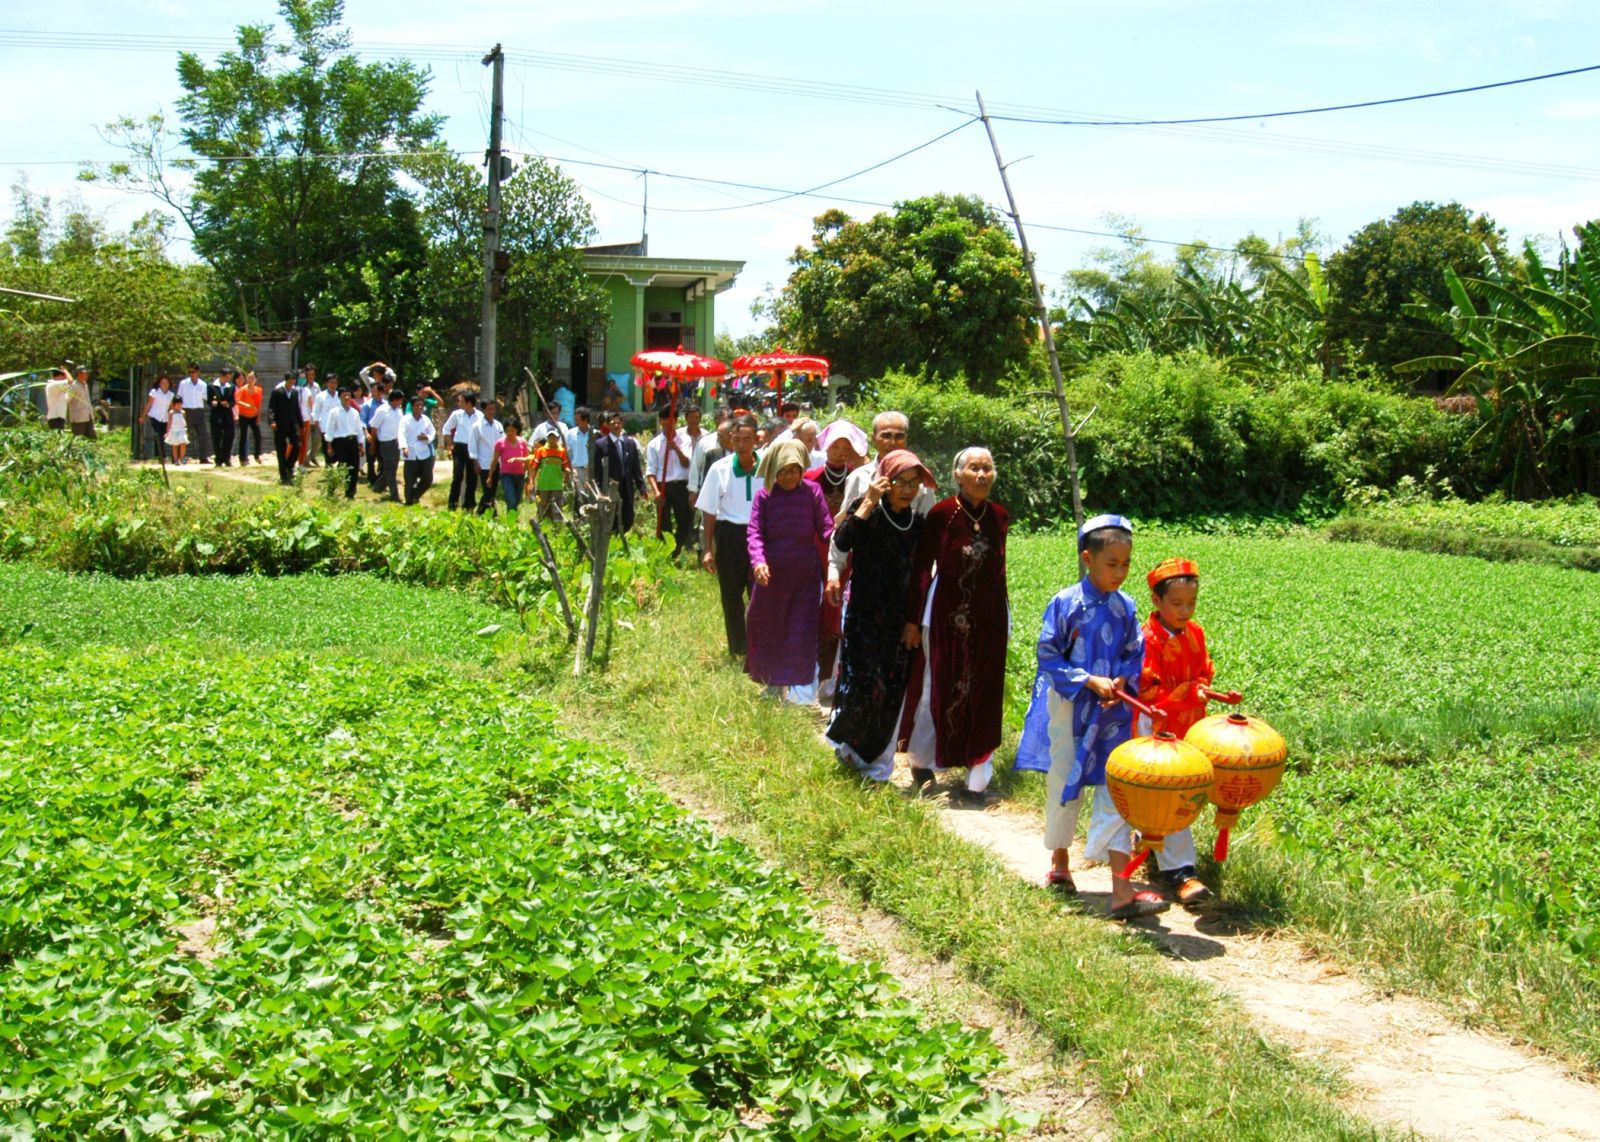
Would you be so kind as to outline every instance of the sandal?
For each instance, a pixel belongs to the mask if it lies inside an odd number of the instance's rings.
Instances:
[[[1061,893],[1072,895],[1077,893],[1077,889],[1070,871],[1060,870],[1052,868],[1047,876],[1047,886],[1052,889]]]
[[[1174,890],[1178,902],[1186,908],[1191,908],[1211,900],[1213,896],[1211,889],[1196,877],[1189,877],[1176,886]]]
[[[1170,908],[1170,903],[1158,893],[1150,891],[1140,891],[1127,903],[1111,909],[1108,914],[1110,918],[1120,920],[1135,919],[1154,915],[1164,912]]]

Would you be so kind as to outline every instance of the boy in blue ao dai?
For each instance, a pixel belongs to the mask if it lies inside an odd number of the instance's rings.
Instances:
[[[1084,789],[1096,790],[1085,857],[1123,869],[1129,858],[1132,836],[1104,789],[1106,762],[1111,752],[1132,735],[1131,710],[1113,696],[1117,689],[1136,694],[1143,661],[1143,636],[1134,599],[1120,589],[1131,563],[1132,525],[1124,516],[1102,515],[1085,522],[1078,535],[1082,579],[1057,594],[1046,607],[1036,649],[1037,671],[1015,767],[1047,773],[1045,846],[1052,851],[1051,883],[1073,891],[1067,853],[1075,833]],[[1168,906],[1156,893],[1134,891],[1127,880],[1113,877],[1112,915],[1120,918],[1154,914]]]

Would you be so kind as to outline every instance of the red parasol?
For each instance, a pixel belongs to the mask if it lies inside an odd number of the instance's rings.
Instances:
[[[770,372],[774,374],[773,387],[776,391],[777,400],[781,405],[784,374],[790,372],[819,373],[826,378],[830,368],[830,362],[825,357],[793,354],[787,353],[779,346],[769,353],[745,355],[736,358],[733,363],[735,370],[742,372]]]
[[[730,368],[720,360],[686,352],[681,345],[675,350],[649,350],[636,353],[629,362],[636,368],[646,373],[668,376],[671,386],[671,415],[676,418],[679,383],[687,379],[725,376]],[[665,507],[664,494],[657,502],[657,538],[662,538]],[[663,452],[663,477],[665,474],[666,458]]]

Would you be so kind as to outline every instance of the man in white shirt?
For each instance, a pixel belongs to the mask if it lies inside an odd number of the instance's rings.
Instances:
[[[678,428],[672,411],[664,410],[658,414],[659,431],[647,444],[645,456],[646,478],[650,496],[657,504],[658,538],[667,532],[669,525],[674,541],[673,557],[691,543],[693,520],[688,494],[688,474],[691,446],[683,430]]]
[[[593,436],[590,421],[591,417],[588,407],[576,408],[574,426],[566,431],[565,439],[574,492],[573,501],[575,505],[583,503],[586,498],[586,490],[591,478],[590,467],[591,447]]]
[[[88,366],[78,365],[75,371],[74,379],[69,383],[66,404],[67,421],[71,432],[75,435],[92,439],[96,438],[92,400],[89,384],[90,372]]]
[[[842,522],[852,502],[865,496],[866,491],[876,477],[878,463],[887,453],[908,447],[909,420],[902,412],[886,411],[875,415],[872,424],[872,437],[876,457],[852,471],[846,481],[840,511],[835,520],[835,526]],[[829,602],[836,606],[842,603],[842,574],[848,559],[847,553],[841,552],[830,539],[826,592]],[[913,514],[925,517],[935,501],[934,490],[923,486],[911,503]]]
[[[482,486],[482,491],[477,514],[492,514],[496,481],[491,478],[491,469],[495,466],[494,445],[505,436],[505,429],[498,417],[498,403],[492,399],[487,401],[481,411],[470,442],[470,448],[477,474]]]
[[[337,405],[324,417],[322,429],[328,443],[333,463],[345,465],[347,469],[345,498],[353,500],[361,464],[365,441],[365,431],[361,421],[359,409],[355,405],[348,389],[336,394]]]
[[[382,405],[373,411],[368,427],[371,447],[378,457],[377,474],[371,485],[374,492],[382,497],[385,493],[391,502],[401,501],[397,485],[397,473],[399,465],[399,438],[401,423],[404,418],[402,393],[391,391]]]
[[[730,654],[741,657],[747,653],[746,615],[751,579],[751,568],[747,545],[747,533],[754,497],[763,483],[755,474],[758,461],[755,449],[757,423],[754,417],[745,413],[729,422],[733,453],[715,462],[706,472],[696,503],[703,519],[703,566],[718,577],[727,643]]]
[[[66,369],[57,367],[53,372],[51,378],[44,386],[46,408],[45,415],[47,426],[52,429],[63,430],[66,424],[67,393],[70,383]]]
[[[716,414],[716,431],[703,433],[695,443],[691,456],[688,486],[691,497],[697,497],[705,475],[711,464],[731,450],[729,415],[724,409]]]
[[[458,405],[445,422],[440,433],[452,460],[452,476],[448,501],[448,510],[456,510],[458,505],[470,513],[476,505],[477,473],[470,444],[480,416],[476,408],[476,395],[464,391],[458,398]]]
[[[405,502],[407,506],[415,505],[432,485],[435,460],[433,446],[435,433],[431,419],[427,416],[424,398],[414,397],[411,402],[411,413],[402,419],[400,432],[401,452],[404,459],[405,485]]]
[[[325,462],[333,463],[338,461],[332,456],[330,444],[331,438],[327,430],[327,422],[331,414],[339,410],[342,404],[341,395],[337,388],[337,377],[330,373],[325,382],[325,387],[313,394],[311,415],[313,422],[311,445],[313,454],[321,456]]]
[[[199,364],[191,363],[188,368],[188,376],[177,385],[178,398],[186,424],[192,456],[199,463],[206,463],[210,458],[210,439],[208,406],[208,385],[201,379]]]

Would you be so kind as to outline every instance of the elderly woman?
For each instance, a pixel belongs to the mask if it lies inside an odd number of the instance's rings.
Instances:
[[[924,521],[910,507],[921,488],[936,486],[930,473],[914,454],[903,450],[885,456],[865,496],[854,499],[834,534],[834,544],[852,557],[850,601],[844,626],[838,683],[827,733],[840,760],[874,781],[886,781],[892,775],[898,724],[913,655],[902,620],[914,559]]]
[[[773,690],[784,690],[791,701],[803,704],[814,701],[823,558],[818,545],[826,545],[832,531],[832,520],[819,486],[803,479],[808,451],[800,441],[791,439],[771,447],[757,468],[766,485],[755,493],[747,536],[753,584],[746,622],[748,643],[747,673]]]
[[[822,451],[813,450],[812,456],[822,455],[823,460],[806,471],[805,478],[821,487],[831,517],[838,522],[845,507],[844,489],[849,473],[866,461],[868,444],[864,431],[849,421],[840,419],[827,426],[816,440]],[[834,689],[834,672],[841,633],[842,609],[837,599],[825,593],[819,620],[818,665],[818,700],[825,702],[831,699]],[[821,554],[825,561],[829,554],[825,545]],[[841,583],[848,578],[848,566],[843,573]],[[812,447],[802,436],[802,442]]]
[[[1009,626],[1005,557],[1009,512],[988,498],[997,472],[989,450],[972,446],[957,454],[953,467],[959,494],[934,505],[923,528],[914,561],[911,586],[903,613],[906,644],[922,649],[914,665],[901,728],[917,789],[933,781],[934,769],[965,768],[969,771],[962,798],[981,803],[993,770],[991,755],[1000,743],[1004,669]]]

